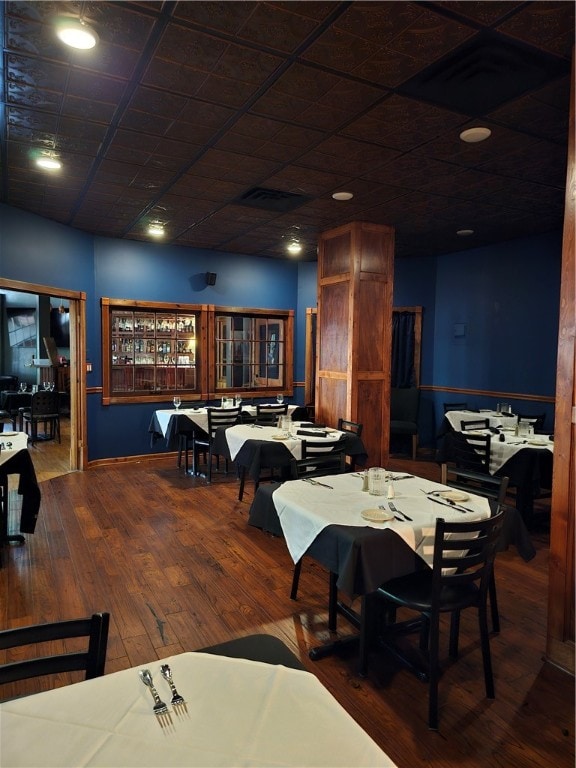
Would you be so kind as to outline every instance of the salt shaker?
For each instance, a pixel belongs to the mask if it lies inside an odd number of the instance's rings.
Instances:
[[[367,470],[364,470],[363,477],[363,481],[362,492],[368,492],[369,490],[369,485],[368,474]]]
[[[393,484],[391,480],[389,481],[387,492],[387,498],[390,499],[395,498],[395,493]]]

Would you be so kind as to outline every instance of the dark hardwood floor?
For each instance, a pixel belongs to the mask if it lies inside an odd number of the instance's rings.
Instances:
[[[253,489],[238,503],[236,475],[215,474],[212,486],[186,476],[171,457],[54,476],[42,481],[43,501],[36,534],[27,536],[25,545],[5,547],[0,579],[2,628],[87,614],[100,610],[111,611],[111,624],[106,671],[110,672],[247,634],[267,632],[282,639],[401,768],[425,764],[435,767],[566,768],[574,766],[574,679],[544,661],[548,574],[548,538],[545,524],[533,534],[538,556],[527,564],[512,549],[498,556],[497,575],[502,631],[491,638],[497,699],[485,699],[478,636],[473,614],[462,618],[460,659],[446,665],[440,684],[440,732],[427,729],[427,687],[406,671],[396,668],[389,658],[375,656],[368,679],[357,677],[354,655],[311,662],[307,650],[331,637],[326,625],[327,574],[309,559],[304,562],[297,603],[289,599],[292,564],[283,541],[246,525]],[[440,470],[433,462],[393,459],[390,466],[437,479]],[[0,697],[40,690],[45,683],[37,680],[0,688]],[[41,451],[30,450],[41,477],[49,448],[46,444]],[[352,634],[353,629],[340,618],[338,635]],[[12,504],[17,518],[19,500],[12,490]],[[446,632],[442,648],[447,659]]]

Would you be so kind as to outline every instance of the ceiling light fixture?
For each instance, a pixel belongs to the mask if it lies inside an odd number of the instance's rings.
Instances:
[[[52,154],[42,154],[36,158],[36,165],[41,168],[45,170],[55,171],[61,169],[62,163]]]
[[[57,37],[65,44],[76,49],[83,50],[88,50],[94,48],[98,41],[98,35],[91,27],[81,20],[73,18],[59,18],[55,24]]]
[[[163,222],[152,222],[148,227],[148,234],[155,237],[163,237],[165,233],[164,226]]]
[[[491,133],[491,129],[484,127],[475,127],[464,130],[460,134],[460,139],[467,143],[477,143],[485,140],[490,137]]]
[[[353,193],[345,191],[339,191],[341,192],[336,192],[332,194],[333,199],[340,201],[347,201],[353,198]]]
[[[297,255],[301,253],[302,249],[302,245],[297,241],[293,241],[288,244],[287,248],[288,252],[292,255]]]
[[[456,232],[457,236],[465,237],[470,236],[474,234],[474,230],[470,229],[461,229]]]

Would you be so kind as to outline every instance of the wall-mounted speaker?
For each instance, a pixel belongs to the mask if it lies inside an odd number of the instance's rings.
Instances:
[[[206,285],[211,286],[215,285],[216,283],[217,273],[207,272],[206,275]]]

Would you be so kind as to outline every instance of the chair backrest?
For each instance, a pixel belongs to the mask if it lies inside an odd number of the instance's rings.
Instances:
[[[543,430],[546,417],[546,413],[538,414],[534,415],[517,413],[518,421],[525,420],[530,420],[533,425],[535,432]]]
[[[448,466],[447,470],[446,485],[461,490],[466,491],[496,501],[498,509],[504,505],[509,481],[509,477],[500,477],[459,467]]]
[[[468,409],[468,405],[467,402],[450,403],[446,402],[443,404],[444,412],[445,413],[449,412],[447,411],[457,410],[459,411]]]
[[[301,479],[305,477],[320,477],[325,475],[340,474],[344,473],[346,469],[345,453],[338,451],[301,459],[300,460],[292,459],[291,464],[291,475],[292,479]]]
[[[88,640],[88,648],[82,651],[55,653],[48,656],[37,657],[0,665],[0,684],[51,674],[85,669],[86,680],[103,675],[105,664],[109,625],[109,613],[96,613],[90,617],[17,628],[0,631],[0,650],[85,636]]]
[[[451,459],[457,467],[482,473],[489,474],[491,447],[491,434],[483,435],[469,434],[464,432],[454,433],[451,443]]]
[[[420,397],[420,390],[415,387],[410,388],[391,388],[390,413],[390,421],[401,421],[413,423],[417,423]]]
[[[52,392],[42,390],[35,393],[31,396],[30,414],[32,418],[47,415],[57,415],[59,411],[59,394],[56,390]]]
[[[307,459],[312,457],[323,456],[330,454],[345,454],[346,444],[346,440],[342,439],[337,442],[330,442],[326,440],[311,440],[307,439],[302,441],[301,446],[301,451],[302,459]]]
[[[363,430],[363,424],[339,418],[338,423],[338,430],[343,431],[350,432],[354,434],[360,438]]]
[[[483,419],[465,420],[460,420],[461,431],[489,429],[490,423],[488,418],[481,418]]]
[[[448,522],[441,518],[436,521],[434,544],[431,603],[433,609],[438,608],[444,598],[451,594],[458,595],[459,600],[469,589],[469,598],[468,605],[479,605],[485,601],[505,514],[501,511],[489,518],[479,521],[460,521]],[[453,610],[449,600],[444,606],[444,610]],[[472,589],[473,584],[477,589]],[[458,607],[464,607],[461,603]]]
[[[217,429],[221,427],[228,427],[236,425],[239,421],[241,407],[229,408],[213,408],[211,407],[207,409],[208,421],[208,433],[211,439],[213,438]]]
[[[268,405],[264,404],[256,404],[256,424],[264,426],[274,426],[277,424],[279,416],[288,414],[288,403],[283,404],[272,404]]]

